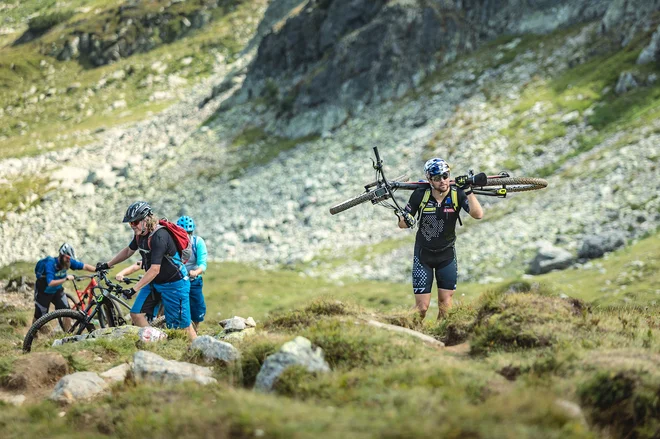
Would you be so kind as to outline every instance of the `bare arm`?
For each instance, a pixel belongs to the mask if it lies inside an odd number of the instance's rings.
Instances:
[[[467,198],[469,205],[469,213],[471,217],[478,220],[483,218],[483,210],[475,194],[472,193],[467,196]]]
[[[90,272],[95,272],[95,267],[88,264],[84,264],[83,269],[84,270]]]
[[[113,259],[108,262],[108,267],[112,267],[118,263],[125,261],[127,259],[132,256],[135,252],[135,251],[130,249],[129,247],[126,247],[120,251]]]
[[[161,268],[160,264],[156,265],[152,265],[143,277],[133,288],[137,292],[143,287],[151,282],[159,273]]]
[[[65,283],[66,281],[75,279],[73,275],[68,275],[64,278],[60,279],[54,279],[47,285],[51,287],[58,286],[59,286]]]
[[[135,272],[141,269],[141,262],[139,261],[135,263],[130,265],[119,272],[115,277],[116,280],[121,281],[126,277]]]

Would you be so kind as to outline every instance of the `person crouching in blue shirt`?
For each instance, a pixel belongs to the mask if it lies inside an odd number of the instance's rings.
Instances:
[[[79,270],[84,270],[90,272],[94,272],[96,267],[80,262],[75,259],[75,252],[72,246],[65,242],[59,249],[59,254],[57,258],[49,256],[38,261],[35,267],[35,273],[37,280],[35,286],[35,310],[33,322],[45,314],[49,312],[50,304],[54,303],[56,309],[68,309],[69,305],[64,291],[63,284],[68,280],[73,280],[75,276],[66,274],[68,269]]]

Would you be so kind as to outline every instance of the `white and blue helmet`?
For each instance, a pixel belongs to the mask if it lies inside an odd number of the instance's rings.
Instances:
[[[63,243],[59,249],[58,252],[60,256],[68,256],[71,258],[75,259],[75,252],[73,248],[70,244],[66,243]]]
[[[424,171],[428,179],[432,176],[450,172],[450,168],[447,162],[440,158],[432,158],[425,163],[424,167]]]

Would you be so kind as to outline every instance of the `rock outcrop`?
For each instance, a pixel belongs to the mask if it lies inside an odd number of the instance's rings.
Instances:
[[[527,33],[546,33],[560,28],[601,18],[607,13],[612,0],[542,0],[533,3],[503,0],[464,0],[459,2],[414,0],[391,2],[380,0],[319,0],[308,2],[280,28],[263,37],[256,59],[249,70],[245,81],[234,102],[243,102],[255,98],[262,98],[276,109],[280,121],[279,130],[290,137],[300,137],[330,130],[344,123],[349,116],[359,112],[366,104],[399,98],[417,87],[426,76],[461,55],[473,50],[481,43],[503,35]],[[611,13],[611,22],[617,22],[619,15]]]

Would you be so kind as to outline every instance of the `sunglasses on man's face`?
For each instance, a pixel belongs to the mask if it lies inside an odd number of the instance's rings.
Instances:
[[[431,179],[432,181],[437,182],[449,179],[449,173],[445,172],[445,173],[432,176]]]
[[[129,224],[132,226],[136,226],[143,220],[138,220],[134,221],[131,221]]]

